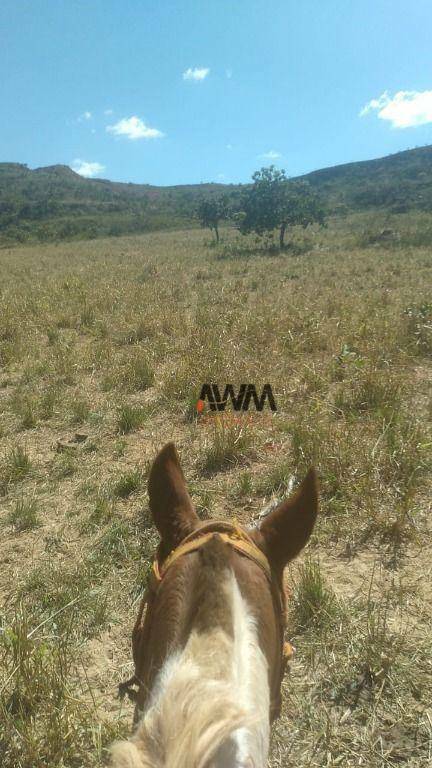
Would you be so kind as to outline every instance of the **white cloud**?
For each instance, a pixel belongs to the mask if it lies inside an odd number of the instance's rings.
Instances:
[[[113,110],[111,109],[107,109],[105,110],[104,111],[104,115],[109,116],[113,114]]]
[[[278,152],[274,150],[269,150],[269,151],[259,156],[261,159],[268,160],[274,160],[278,159],[282,157],[281,153]]]
[[[120,119],[116,124],[112,125],[106,127],[106,131],[118,136],[124,136],[131,140],[160,138],[164,136],[162,132],[145,124],[144,121],[136,116],[131,116],[133,117]]]
[[[78,122],[88,121],[88,120],[92,119],[92,114],[90,111],[86,111],[80,115],[77,119]]]
[[[364,106],[360,111],[359,116],[363,117],[371,111],[374,110],[379,110],[387,104],[389,99],[388,92],[386,91],[377,99],[373,99]]]
[[[75,159],[72,164],[71,167],[75,172],[82,176],[87,178],[91,178],[99,175],[103,171],[105,170],[105,166],[99,163],[95,162],[89,162],[79,159]]]
[[[419,92],[417,91],[399,91],[392,98],[386,90],[378,99],[373,99],[364,106],[359,114],[362,117],[366,115],[372,111],[376,111],[379,119],[390,121],[392,127],[399,128],[407,128],[426,124],[432,122],[432,90]]]
[[[196,68],[188,68],[183,74],[183,79],[185,80],[198,81],[202,81],[206,78],[210,71],[210,68],[200,68],[194,67]]]

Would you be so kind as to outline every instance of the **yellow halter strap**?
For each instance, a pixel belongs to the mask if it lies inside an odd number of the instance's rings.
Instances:
[[[170,567],[179,557],[193,551],[197,551],[208,541],[213,537],[217,535],[225,542],[231,545],[233,548],[258,564],[266,574],[267,578],[271,581],[272,577],[270,565],[266,557],[263,553],[244,530],[238,526],[224,522],[218,523],[211,522],[189,535],[173,550],[169,554],[160,565],[156,556],[153,562],[153,572],[157,582],[161,582],[165,574]],[[213,530],[206,530],[211,527]]]

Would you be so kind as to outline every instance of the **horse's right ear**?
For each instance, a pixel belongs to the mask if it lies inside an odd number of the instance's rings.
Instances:
[[[200,522],[187,490],[185,480],[174,444],[169,442],[159,453],[153,463],[148,480],[149,504],[153,520],[161,536],[163,548],[167,553],[176,547],[182,540],[186,536],[194,530]]]
[[[263,521],[257,531],[253,531],[253,538],[266,554],[271,564],[278,573],[282,572],[285,565],[299,554],[309,539],[315,524],[318,511],[318,484],[315,470],[311,468],[295,493],[289,498],[281,502]]]

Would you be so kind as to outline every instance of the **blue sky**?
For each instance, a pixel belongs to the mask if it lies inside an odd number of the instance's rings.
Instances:
[[[428,0],[272,0],[7,0],[2,0],[0,15],[0,160],[27,163],[31,168],[58,163],[70,165],[82,173],[117,180],[166,185],[206,181],[247,182],[255,169],[273,162],[292,176],[329,165],[376,157],[432,142],[432,3]]]

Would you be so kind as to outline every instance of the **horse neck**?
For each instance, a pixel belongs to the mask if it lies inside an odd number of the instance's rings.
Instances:
[[[154,764],[166,768],[264,768],[267,763],[269,736],[269,699],[268,664],[259,644],[256,622],[240,590],[232,569],[225,569],[212,589],[217,589],[219,602],[223,594],[231,620],[222,626],[203,627],[201,620],[194,625],[183,649],[174,651],[166,659],[154,685],[148,707],[133,738],[152,744],[152,752],[162,750],[166,756],[164,762]]]

